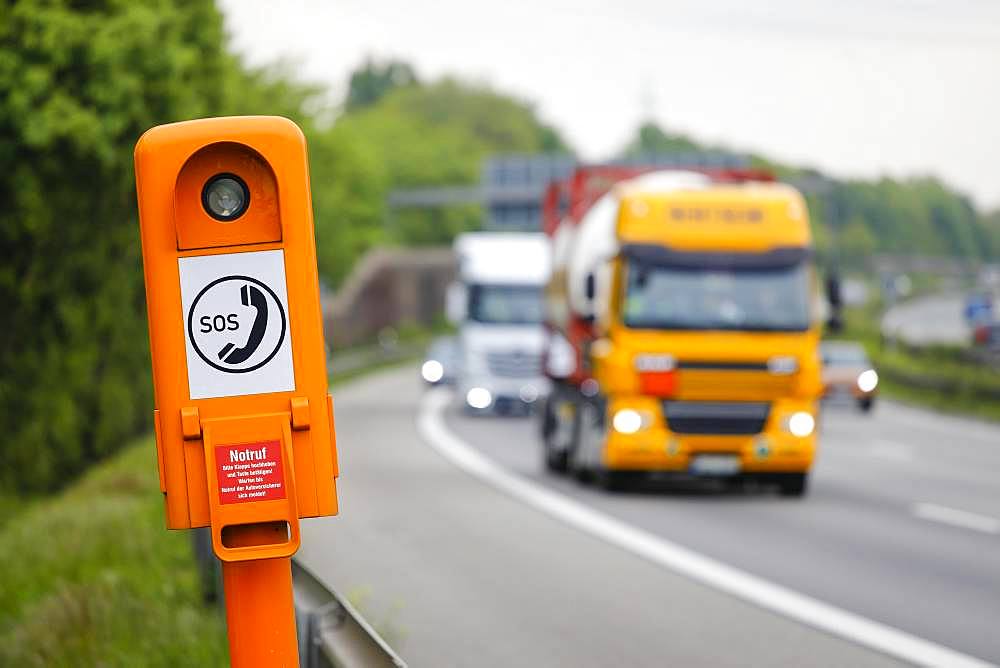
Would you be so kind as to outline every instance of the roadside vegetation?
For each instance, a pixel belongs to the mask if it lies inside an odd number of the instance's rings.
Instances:
[[[877,302],[866,306],[847,309],[845,313],[845,327],[842,332],[831,334],[829,338],[857,340],[864,345],[879,374],[881,393],[888,397],[937,409],[1000,421],[1000,374],[997,369],[977,361],[966,348],[939,345],[918,348],[884,340],[880,332],[881,306]]]
[[[135,441],[116,456],[95,467],[58,495],[31,503],[0,527],[0,665],[24,668],[96,666],[120,667],[143,666],[228,666],[225,624],[220,608],[203,603],[188,531],[165,531],[153,441],[148,437]]]
[[[404,324],[396,328],[385,328],[374,340],[366,341],[354,346],[338,348],[330,353],[330,385],[339,385],[371,372],[416,361],[422,357],[431,341],[436,337],[453,333],[454,328],[442,320],[430,327],[414,324]]]

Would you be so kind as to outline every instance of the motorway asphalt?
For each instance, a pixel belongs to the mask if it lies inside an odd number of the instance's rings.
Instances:
[[[821,453],[814,469],[809,497],[793,502],[768,493],[720,493],[712,489],[654,485],[630,493],[611,494],[542,472],[531,420],[474,419],[452,414],[448,423],[460,437],[509,469],[623,520],[726,563],[850,611],[993,662],[1000,661],[1000,477],[1000,427],[941,416],[883,401],[871,415],[863,415],[850,407],[827,406],[822,417]]]
[[[892,665],[888,657],[772,613],[688,579],[566,525],[466,473],[428,447],[415,428],[423,393],[415,368],[407,367],[373,375],[335,392],[339,452],[341,517],[305,521],[299,560],[329,584],[347,594],[413,666],[482,665],[602,666],[607,665]],[[470,418],[449,410],[445,425],[456,436],[522,478],[685,547],[820,600],[980,658],[1000,662],[1000,526],[990,522],[1000,515],[1000,428],[884,403],[869,417],[841,407],[825,411],[823,444],[811,494],[805,500],[786,500],[767,493],[729,493],[650,486],[630,493],[608,494],[542,472],[534,421],[521,418]]]

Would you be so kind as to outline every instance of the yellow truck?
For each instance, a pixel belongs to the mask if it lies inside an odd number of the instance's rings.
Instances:
[[[544,208],[544,229],[552,237],[553,273],[546,294],[547,347],[544,366],[553,386],[540,415],[547,467],[615,488],[638,476],[658,475],[755,480],[775,485],[783,496],[803,496],[815,453],[818,401],[822,391],[819,347],[821,320],[807,207],[799,192],[754,171],[646,171],[638,168],[588,167],[549,187]]]

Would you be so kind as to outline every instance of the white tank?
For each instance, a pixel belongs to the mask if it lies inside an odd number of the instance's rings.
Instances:
[[[620,204],[623,194],[633,195],[640,192],[656,192],[703,189],[712,183],[708,176],[695,172],[668,170],[648,173],[620,183],[602,197],[586,212],[578,225],[573,225],[569,219],[563,219],[553,236],[553,273],[555,280],[565,280],[565,298],[570,311],[579,316],[590,316],[603,311],[610,294],[610,260],[620,251],[616,231]],[[587,277],[594,274],[596,296],[592,302],[586,294]],[[561,324],[562,318],[555,317],[554,321]]]

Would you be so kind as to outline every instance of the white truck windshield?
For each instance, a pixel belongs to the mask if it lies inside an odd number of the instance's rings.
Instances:
[[[542,287],[537,286],[483,285],[471,285],[469,291],[469,319],[475,322],[490,324],[537,324],[542,322],[543,316]]]

